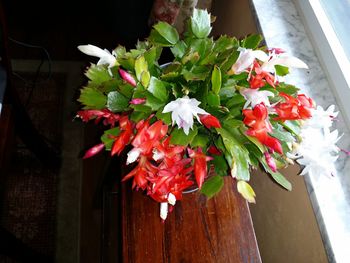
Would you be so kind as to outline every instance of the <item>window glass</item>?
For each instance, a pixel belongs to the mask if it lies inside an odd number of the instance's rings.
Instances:
[[[350,0],[319,0],[332,26],[347,56],[348,60],[350,60]]]

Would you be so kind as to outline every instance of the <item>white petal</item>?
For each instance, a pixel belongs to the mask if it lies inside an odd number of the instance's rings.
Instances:
[[[269,57],[266,53],[260,50],[254,50],[256,51],[252,51],[254,57],[263,62],[264,62],[268,61]]]
[[[98,57],[100,58],[106,56],[106,51],[96,46],[89,44],[87,45],[82,45],[78,46],[78,49],[82,52],[88,55]]]
[[[300,59],[293,56],[287,56],[282,54],[282,55],[278,57],[277,61],[278,63],[276,64],[282,65],[287,67],[298,68],[303,68],[308,69],[308,67],[306,63],[305,63],[301,60]]]
[[[132,150],[128,152],[127,156],[127,160],[126,164],[129,165],[131,163],[135,162],[138,158],[140,154],[140,150],[137,148],[133,148]]]
[[[178,107],[178,104],[174,102],[176,102],[177,101],[173,101],[169,103],[164,107],[164,108],[162,112],[163,113],[167,113],[172,111]]]
[[[167,202],[164,202],[160,203],[160,217],[164,220],[166,220],[168,212],[168,204]]]
[[[176,197],[171,193],[169,193],[168,197],[167,201],[168,199],[168,203],[174,206],[176,202]]]

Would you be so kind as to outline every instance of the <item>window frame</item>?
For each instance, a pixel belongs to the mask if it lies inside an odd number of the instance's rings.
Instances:
[[[332,26],[319,0],[294,0],[306,28],[307,32],[310,37],[322,66],[326,73],[332,90],[337,100],[339,106],[343,114],[344,119],[349,129],[350,127],[350,63]]]

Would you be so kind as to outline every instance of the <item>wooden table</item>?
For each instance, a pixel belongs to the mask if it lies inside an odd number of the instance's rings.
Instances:
[[[199,263],[231,262],[235,263],[244,262],[261,262],[248,205],[244,199],[237,193],[235,180],[230,177],[225,177],[225,185],[220,193],[215,197],[208,200],[197,192],[189,194],[185,194],[183,200],[177,203],[173,212],[169,214],[166,221],[162,224],[159,214],[159,204],[142,193],[131,190],[131,181],[120,183],[121,175],[121,164],[113,161],[111,166],[107,171],[94,165],[90,162],[84,162],[88,166],[83,176],[88,184],[81,189],[86,193],[82,205],[80,262],[113,262],[134,263],[143,262],[157,263],[180,262]],[[101,172],[107,173],[101,191],[93,190],[101,179]],[[92,173],[93,169],[99,173]],[[96,193],[95,198],[91,198]]]
[[[169,214],[165,223],[161,223],[159,216],[159,204],[138,192],[131,192],[129,185],[123,185],[122,190],[122,248],[123,262],[202,262],[237,262],[261,262],[253,227],[248,206],[245,200],[237,193],[235,182],[232,178],[226,177],[225,185],[220,194],[209,200],[198,193],[186,194],[181,202],[177,203],[173,212]]]

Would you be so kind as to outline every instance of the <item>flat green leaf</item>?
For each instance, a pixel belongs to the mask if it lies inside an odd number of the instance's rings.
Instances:
[[[299,90],[299,88],[295,87],[295,86],[283,83],[279,83],[276,87],[276,90],[279,92],[283,92],[290,95],[296,95]]]
[[[152,67],[154,64],[158,59],[158,54],[157,49],[156,47],[152,47],[152,48],[148,50],[144,53],[144,57],[149,67]]]
[[[245,147],[236,139],[236,137],[231,134],[231,132],[224,128],[219,128],[221,129],[216,129],[221,136],[225,147],[227,151],[227,155],[225,156],[231,168],[231,175],[237,179],[242,180],[249,181],[250,176],[249,169],[249,153]]]
[[[221,71],[224,72],[228,71],[236,61],[238,59],[240,52],[236,51],[232,51],[234,52],[229,52],[231,53],[227,56],[223,56],[225,57],[224,61],[221,62],[220,67]]]
[[[113,91],[115,92],[111,92],[108,94],[107,103],[107,108],[113,112],[120,112],[124,111],[128,108],[129,104],[129,99],[117,91]]]
[[[148,91],[154,95],[157,98],[163,102],[166,102],[168,99],[168,92],[163,82],[163,81],[160,80],[152,76],[150,80],[150,85],[149,83]]]
[[[251,35],[247,37],[242,41],[242,47],[249,49],[256,49],[259,45],[263,39],[261,35]]]
[[[170,125],[172,124],[171,113],[171,112],[166,113],[162,113],[162,112],[164,108],[163,107],[159,109],[156,114],[157,119],[158,119],[162,120],[165,124]]]
[[[174,45],[172,44],[161,35],[160,34],[159,32],[154,29],[152,29],[150,34],[149,38],[148,38],[150,42],[154,43],[156,45],[164,47],[169,47]]]
[[[101,109],[105,108],[105,107],[107,100],[106,96],[100,91],[93,88],[87,87],[86,87],[82,89],[81,92],[80,96],[78,100],[80,102],[84,105],[84,109]]]
[[[159,22],[155,25],[154,26],[155,30],[166,40],[171,44],[174,45],[178,42],[179,38],[179,36],[177,30],[172,26],[165,22],[161,22],[163,21]]]
[[[300,129],[301,125],[300,122],[296,120],[288,120],[280,123],[286,129],[291,132],[298,137],[300,136],[301,128]]]
[[[198,38],[203,38],[207,37],[210,33],[212,28],[210,24],[211,23],[210,19],[210,15],[206,10],[194,9],[193,14],[191,18],[191,28],[194,35]]]
[[[200,192],[206,196],[206,197],[211,198],[216,194],[221,191],[222,187],[224,186],[224,182],[223,177],[219,176],[213,176],[206,180],[203,185]]]
[[[198,81],[205,80],[207,76],[207,73],[205,72],[194,73],[193,71],[189,71],[185,69],[184,70],[183,68],[182,73],[186,81]]]
[[[291,133],[283,129],[283,127],[279,124],[275,122],[272,122],[273,128],[274,128],[272,133],[270,133],[272,136],[280,140],[280,141],[287,142],[294,142],[295,140],[295,139],[291,134]]]
[[[130,118],[132,121],[137,123],[138,122],[143,119],[144,119],[148,118],[150,114],[149,112],[137,111],[133,111],[130,116]]]
[[[147,92],[145,93],[146,99],[145,105],[151,107],[152,109],[152,111],[156,111],[165,105],[166,104],[154,96],[149,92]]]
[[[91,84],[96,85],[98,85],[104,82],[112,79],[112,78],[108,72],[108,71],[104,66],[100,65],[91,64],[91,65],[85,73],[85,74],[90,80]]]
[[[284,76],[288,74],[289,74],[289,68],[281,65],[275,65],[275,73],[279,76]]]
[[[171,46],[171,51],[175,57],[180,58],[182,58],[183,57],[185,53],[187,48],[186,44],[182,41],[178,41],[172,48]]]
[[[104,131],[104,133],[101,137],[101,141],[105,144],[105,149],[109,151],[110,151],[113,144],[115,140],[116,139],[111,136],[118,136],[120,132],[120,131],[119,127],[117,127]]]
[[[291,184],[281,173],[277,172],[273,172],[267,164],[265,160],[263,159],[261,159],[261,163],[265,170],[265,171],[269,173],[276,182],[286,189],[290,191],[292,190],[292,186]]]
[[[194,138],[191,143],[191,147],[193,148],[196,147],[200,147],[204,149],[206,149],[207,146],[209,142],[209,137],[207,135],[201,134],[197,134]]]
[[[247,182],[243,181],[238,181],[237,184],[237,189],[240,194],[250,203],[255,203],[255,193],[253,189]]]
[[[212,89],[215,94],[219,94],[221,86],[221,72],[219,67],[215,66],[212,72],[211,81],[212,85]]]
[[[214,92],[209,92],[207,96],[207,103],[211,106],[216,107],[220,106],[220,99],[219,95],[212,93]]]
[[[231,48],[232,48],[234,40],[234,39],[229,37],[225,35],[221,35],[215,42],[214,47],[213,46],[214,51],[219,53]]]
[[[190,142],[191,143],[195,136],[197,135],[198,131],[197,127],[195,126],[194,125],[192,130],[191,128],[188,135],[185,134],[182,128],[175,128],[171,134],[171,138],[170,142],[171,144],[187,146]]]
[[[146,88],[148,87],[150,80],[150,72],[148,71],[143,71],[141,75],[141,84]]]
[[[140,56],[136,59],[135,64],[135,68],[136,76],[139,81],[141,81],[141,76],[143,72],[148,72],[148,65],[144,57],[145,56]]]
[[[228,167],[227,162],[223,155],[215,155],[214,157],[213,155],[212,165],[213,163],[216,174],[222,176],[226,176],[228,173]]]

